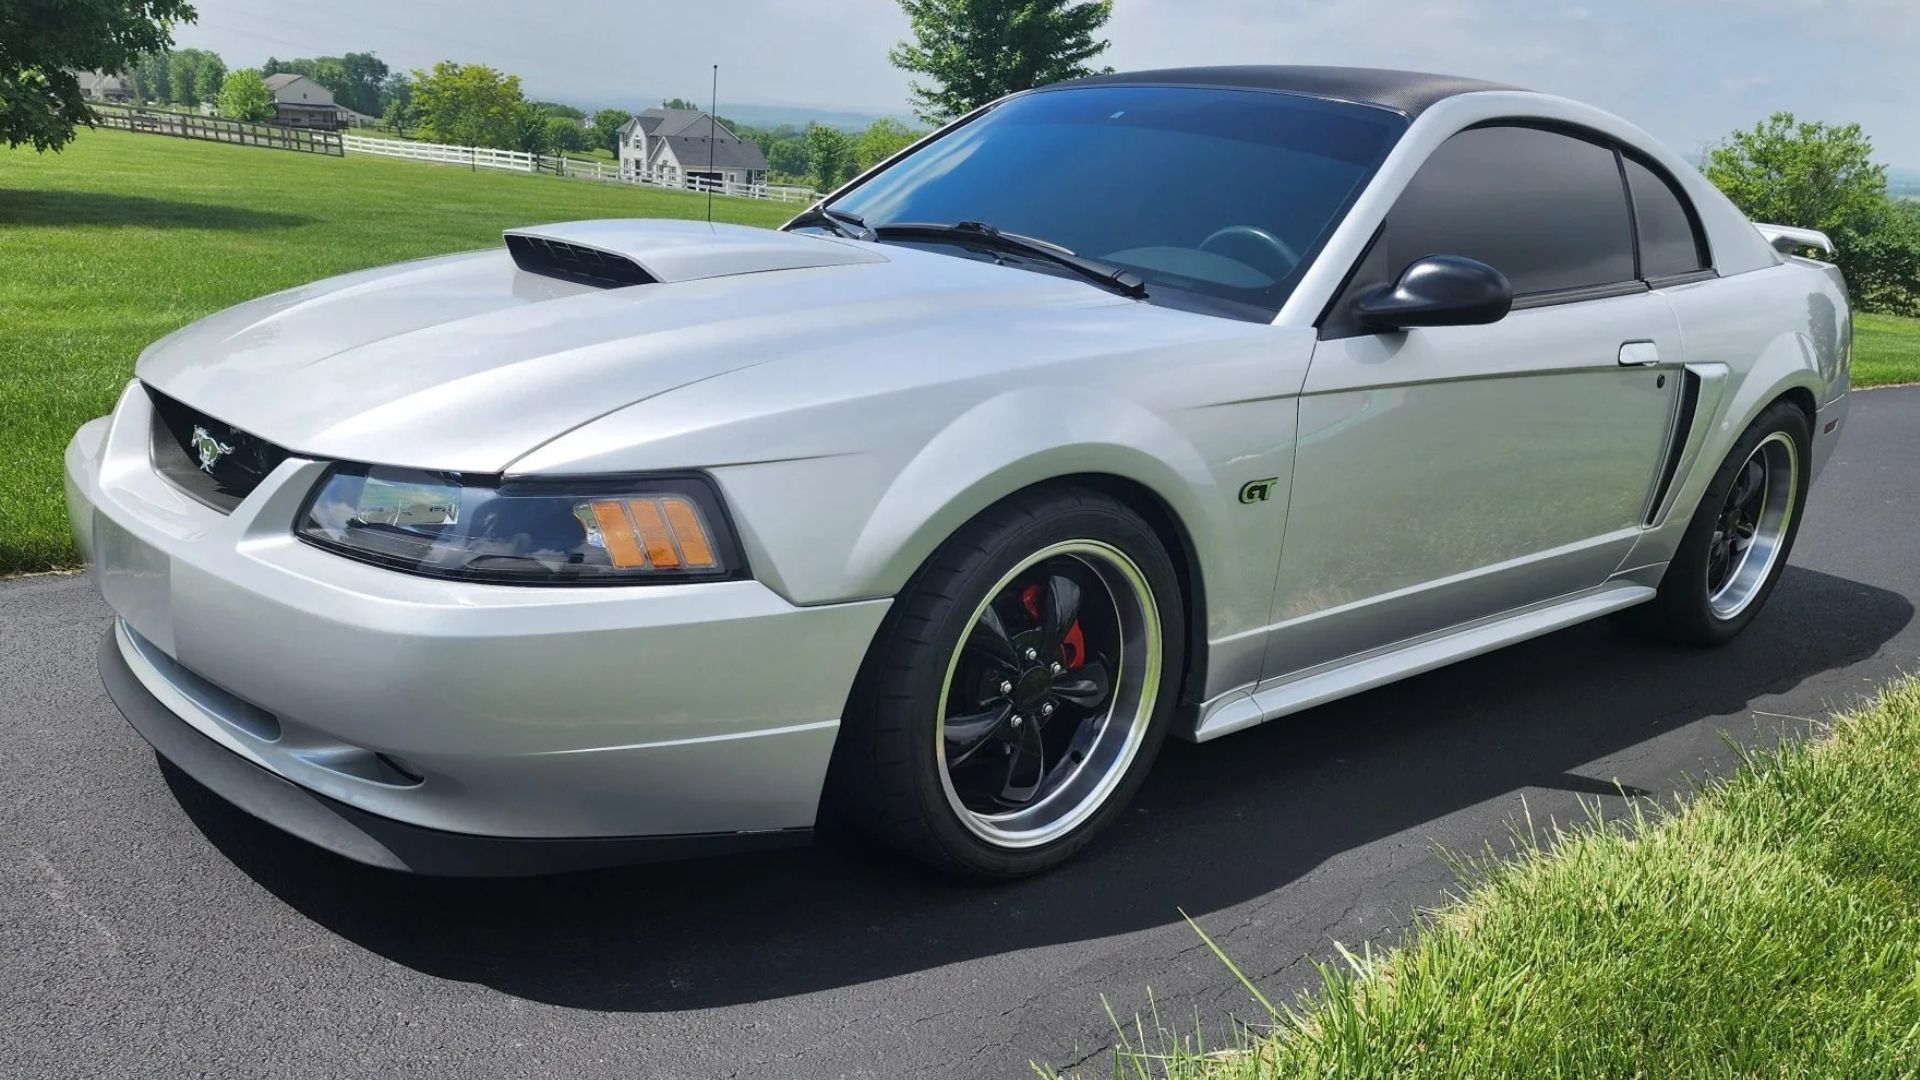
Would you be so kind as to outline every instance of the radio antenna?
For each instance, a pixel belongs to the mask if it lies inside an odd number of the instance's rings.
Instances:
[[[717,106],[717,73],[718,65],[714,63],[712,71],[712,83],[710,100],[709,127],[709,169],[706,206],[708,223],[711,224],[713,219],[713,189],[717,181],[717,173],[715,169],[715,153],[718,131]]]

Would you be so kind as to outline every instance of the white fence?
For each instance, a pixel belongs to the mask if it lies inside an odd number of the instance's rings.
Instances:
[[[615,164],[505,150],[380,138],[347,133],[341,136],[346,152],[505,171],[548,174],[581,179],[699,192],[783,202],[811,202],[819,197],[809,189],[778,185],[732,183],[691,176],[679,183],[669,183],[637,176],[623,176]]]

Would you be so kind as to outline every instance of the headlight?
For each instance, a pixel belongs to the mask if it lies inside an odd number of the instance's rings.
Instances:
[[[743,564],[716,495],[708,481],[693,477],[498,482],[493,479],[374,466],[338,465],[328,471],[303,512],[297,534],[302,540],[350,557],[407,572],[500,584],[634,584],[738,577]]]

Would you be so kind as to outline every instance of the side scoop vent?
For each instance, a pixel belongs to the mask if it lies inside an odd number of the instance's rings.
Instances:
[[[505,233],[505,242],[516,264],[524,271],[600,288],[614,288],[653,283],[657,280],[631,259],[593,248],[527,234]]]

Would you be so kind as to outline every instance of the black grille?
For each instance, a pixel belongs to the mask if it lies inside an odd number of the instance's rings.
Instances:
[[[525,271],[602,288],[615,288],[655,282],[634,260],[591,248],[524,234],[506,233],[505,242],[516,264]]]
[[[197,501],[228,514],[289,454],[284,449],[201,413],[148,387],[153,413],[151,457],[156,470],[172,484]],[[212,463],[203,465],[203,450]]]

